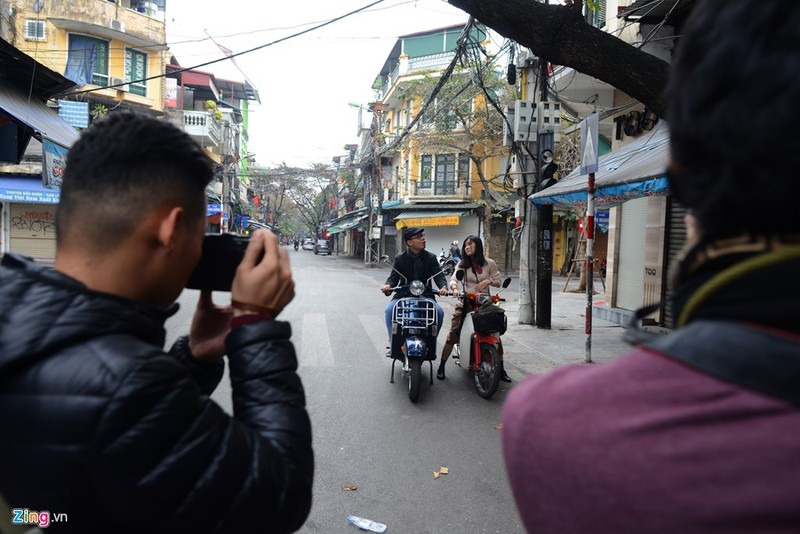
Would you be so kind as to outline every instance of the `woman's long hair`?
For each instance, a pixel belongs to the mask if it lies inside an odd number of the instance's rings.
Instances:
[[[471,268],[474,264],[481,267],[487,264],[486,263],[483,244],[481,238],[471,235],[467,236],[462,243],[461,259],[459,266],[465,269]],[[465,247],[468,242],[472,242],[475,248],[472,259],[465,253]]]

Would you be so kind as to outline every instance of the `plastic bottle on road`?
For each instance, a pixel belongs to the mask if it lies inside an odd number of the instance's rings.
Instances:
[[[351,523],[355,525],[361,529],[379,533],[382,533],[386,531],[387,527],[386,525],[364,518],[359,517],[357,516],[349,515],[348,519]]]

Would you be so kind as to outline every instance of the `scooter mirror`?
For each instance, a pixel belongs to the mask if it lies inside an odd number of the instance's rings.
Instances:
[[[505,279],[502,284],[502,288],[506,288],[510,285],[511,281],[511,278],[509,277]]]
[[[464,270],[457,270],[455,274],[456,278],[460,281],[463,281],[464,275]],[[510,277],[509,279],[509,284],[510,282]]]

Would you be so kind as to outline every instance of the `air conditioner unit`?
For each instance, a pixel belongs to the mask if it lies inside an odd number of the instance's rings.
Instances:
[[[124,83],[124,80],[119,78],[114,77],[110,77],[109,82],[109,86],[117,86],[113,88],[120,91],[129,91],[129,84],[119,85]]]
[[[123,21],[117,19],[111,18],[110,17],[108,25],[110,29],[117,30],[115,31],[125,32],[125,26]]]

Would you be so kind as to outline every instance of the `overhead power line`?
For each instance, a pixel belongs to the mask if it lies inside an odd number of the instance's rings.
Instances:
[[[300,36],[311,32],[334,23],[338,21],[370,8],[385,1],[386,0],[377,0],[369,4],[340,16],[329,20],[307,29],[259,46],[254,47],[243,51],[226,55],[220,58],[189,67],[179,69],[171,72],[170,74],[175,74],[196,69],[260,50]],[[121,87],[129,84],[140,83],[165,77],[167,74],[161,74],[136,80],[132,80],[117,84],[91,89],[66,93],[62,96],[86,94],[103,89]]]

